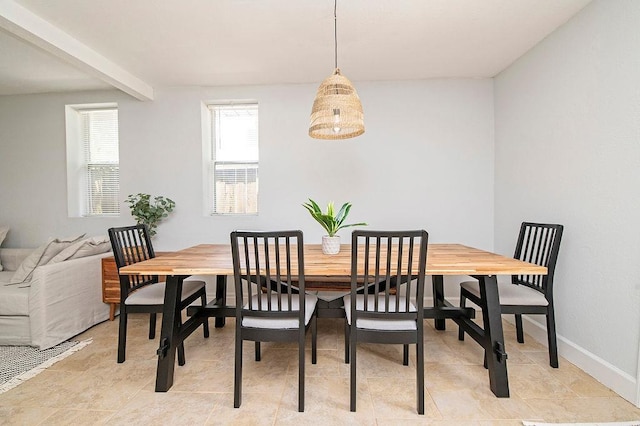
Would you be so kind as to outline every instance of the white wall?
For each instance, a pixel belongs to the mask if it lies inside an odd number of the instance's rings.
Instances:
[[[632,0],[598,1],[594,2],[495,78],[496,165],[495,178],[495,207],[496,251],[512,252],[519,223],[522,219],[563,223],[565,230],[557,267],[555,293],[558,332],[561,337],[561,352],[632,401],[636,399],[635,379],[637,375],[640,332],[640,196],[640,7],[640,2]]]
[[[153,102],[138,102],[116,92],[36,95],[0,97],[0,222],[12,226],[4,247],[34,247],[51,237],[81,232],[103,235],[108,227],[133,223],[125,204],[120,219],[67,218],[66,189],[64,105],[94,102],[118,102],[119,110],[122,201],[129,193],[145,192],[167,196],[178,203],[175,212],[159,227],[155,244],[159,250],[177,249],[204,242],[227,242],[232,229],[301,228],[307,242],[319,242],[322,231],[300,204],[310,197],[325,205],[330,200],[353,203],[350,220],[369,222],[370,228],[427,228],[432,242],[460,242],[488,249],[493,249],[493,82],[489,80],[445,80],[381,83],[355,83],[365,109],[366,134],[346,141],[320,141],[307,137],[310,110],[317,85],[252,86],[219,88],[159,89]],[[246,217],[204,217],[203,212],[202,129],[201,102],[218,99],[257,99],[260,106],[260,174],[259,215]],[[351,237],[349,228],[342,232],[343,240]]]

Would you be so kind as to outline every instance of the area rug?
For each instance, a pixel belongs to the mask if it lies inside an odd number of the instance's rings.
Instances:
[[[522,422],[524,426],[640,426],[640,420],[635,421],[619,422],[607,422],[585,423],[550,423],[530,421],[524,421]]]
[[[0,394],[9,390],[40,373],[57,362],[80,350],[93,341],[89,339],[84,341],[67,341],[48,349],[44,350],[28,346],[0,346]]]

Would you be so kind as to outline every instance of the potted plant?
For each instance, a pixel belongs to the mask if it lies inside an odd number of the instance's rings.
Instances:
[[[151,201],[151,195],[142,193],[130,194],[125,201],[130,207],[131,213],[135,218],[137,223],[147,225],[151,237],[155,236],[158,224],[172,212],[175,207],[175,202],[171,199],[160,196],[155,197]]]
[[[308,210],[311,215],[328,233],[322,237],[322,249],[324,254],[337,254],[340,250],[340,237],[335,234],[340,230],[347,227],[360,226],[368,226],[365,222],[350,224],[343,224],[348,215],[352,206],[349,202],[344,203],[336,214],[333,202],[329,202],[326,213],[323,213],[317,203],[313,199],[308,199],[310,200],[302,205]]]

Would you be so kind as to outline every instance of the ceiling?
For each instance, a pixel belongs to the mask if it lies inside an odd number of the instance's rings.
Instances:
[[[332,72],[334,67],[334,39],[333,0],[120,0],[98,1],[76,0],[0,0],[0,95],[86,90],[115,87],[139,99],[153,99],[153,88],[180,86],[203,86],[294,83],[318,83]],[[592,0],[339,0],[337,8],[338,64],[344,75],[354,81],[448,78],[492,78],[582,9]]]

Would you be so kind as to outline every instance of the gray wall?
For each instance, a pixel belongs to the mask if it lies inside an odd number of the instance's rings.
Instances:
[[[565,344],[560,347],[565,355],[580,358],[585,352],[592,361],[610,365],[627,397],[634,401],[640,333],[640,222],[637,217],[640,210],[640,62],[640,2],[631,0],[594,2],[495,78],[496,164],[495,190],[496,208],[496,251],[505,252],[512,251],[519,221],[523,219],[563,223],[566,227],[558,263],[555,295],[558,331]]]
[[[321,141],[308,138],[308,122],[317,85],[292,85],[158,90],[154,102],[139,102],[117,92],[60,94],[0,97],[0,222],[11,227],[4,247],[36,247],[49,238],[79,233],[105,234],[108,227],[134,223],[125,204],[119,219],[73,218],[67,217],[64,112],[65,104],[118,101],[119,109],[122,201],[129,193],[146,192],[170,197],[178,203],[175,212],[160,225],[154,245],[160,250],[173,250],[200,243],[228,242],[229,232],[235,229],[302,228],[307,242],[320,242],[321,228],[300,205],[310,197],[324,205],[329,201],[353,203],[350,220],[369,222],[369,228],[426,228],[433,242],[459,242],[488,249],[493,249],[493,175],[494,163],[493,82],[489,79],[367,83],[356,83],[366,114],[366,134],[346,141]],[[205,217],[203,203],[202,102],[221,99],[256,99],[260,106],[260,173],[259,216]],[[350,228],[340,234],[348,241]]]

